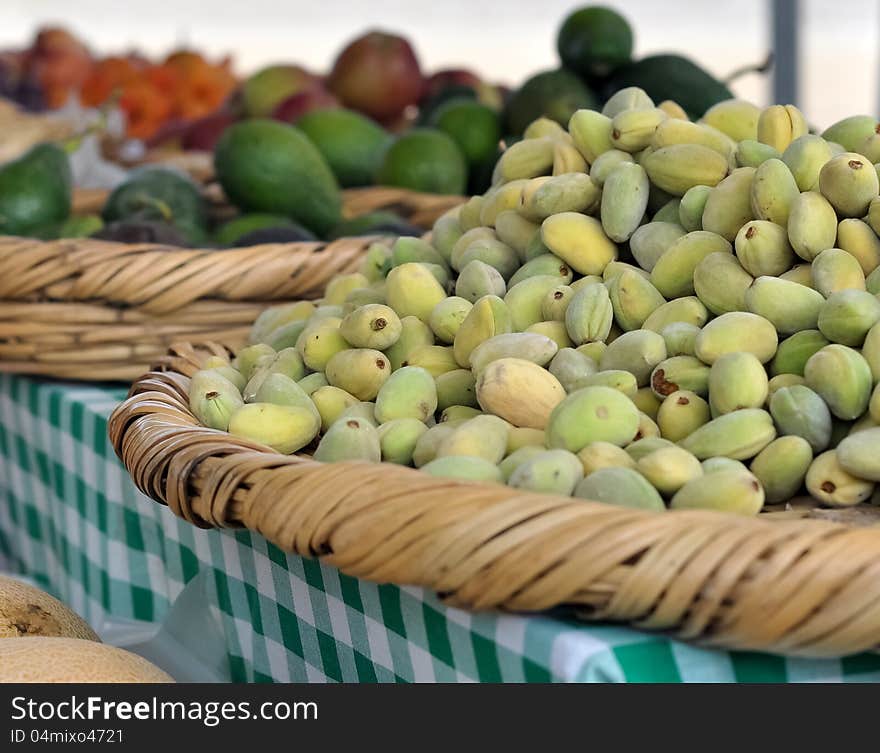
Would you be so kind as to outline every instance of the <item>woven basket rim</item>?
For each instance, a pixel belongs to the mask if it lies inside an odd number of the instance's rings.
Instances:
[[[713,511],[644,511],[560,496],[526,493],[504,486],[436,478],[416,470],[388,464],[347,463],[321,464],[304,455],[283,456],[270,449],[199,425],[187,404],[188,379],[208,354],[229,354],[217,344],[180,344],[153,370],[134,383],[127,399],[111,415],[108,430],[115,450],[141,491],[198,527],[246,527],[289,552],[322,559],[346,574],[370,580],[429,588],[451,604],[467,608],[538,612],[557,607],[572,607],[579,618],[614,622],[665,633],[705,646],[817,657],[840,656],[880,648],[880,528],[855,527],[830,520],[793,518],[746,518]]]

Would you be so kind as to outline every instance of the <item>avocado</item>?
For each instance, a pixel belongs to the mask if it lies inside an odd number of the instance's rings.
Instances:
[[[34,147],[21,157],[0,167],[0,234],[15,235],[30,235],[41,229],[61,223],[69,216],[71,207],[71,171],[67,154],[61,147],[54,144],[46,143]]]
[[[322,155],[306,136],[295,127],[270,120],[257,119],[234,124],[226,130],[215,147],[214,162],[217,176],[228,198],[241,210],[284,215],[298,221],[319,235],[326,233],[341,220],[341,196],[336,178]]]
[[[174,170],[153,166],[137,169],[112,192],[103,209],[102,218],[107,223],[131,219],[163,222],[173,225],[188,238],[191,243],[201,244],[204,240],[207,221],[206,206],[198,188],[190,178]]]
[[[380,159],[392,138],[380,125],[359,113],[350,110],[335,108],[308,112],[296,121],[296,125],[318,149],[332,170],[341,186],[346,187],[366,186],[370,184]]]
[[[505,106],[504,119],[508,132],[520,136],[533,121],[543,116],[547,117],[566,127],[571,116],[576,110],[584,108],[599,109],[599,104],[594,94],[578,76],[564,68],[540,72],[528,79],[511,97]]]
[[[633,32],[627,20],[611,8],[599,6],[590,6],[577,9],[566,18],[557,34],[557,50],[564,66],[588,79],[606,75],[620,65],[630,62],[633,49]]]
[[[657,103],[670,99],[678,103],[693,120],[699,119],[711,106],[734,96],[727,86],[689,59],[675,54],[660,54],[644,58],[616,69],[608,79],[606,93],[610,94],[620,89],[632,86],[640,87]]]

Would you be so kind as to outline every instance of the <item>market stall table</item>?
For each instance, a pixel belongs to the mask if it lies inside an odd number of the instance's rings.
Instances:
[[[470,613],[446,606],[422,589],[375,584],[342,575],[332,567],[287,554],[248,531],[198,530],[139,493],[114,454],[107,437],[107,417],[127,392],[119,385],[83,385],[0,374],[0,569],[25,575],[59,596],[96,626],[110,619],[163,622],[187,584],[200,579],[205,582],[206,610],[216,617],[225,675],[236,681],[317,682],[459,681],[505,682],[592,681],[729,682],[880,681],[880,656],[867,654],[838,660],[810,660],[702,649],[661,636],[612,626],[579,623],[563,615],[527,616]],[[195,646],[202,636],[188,636]]]

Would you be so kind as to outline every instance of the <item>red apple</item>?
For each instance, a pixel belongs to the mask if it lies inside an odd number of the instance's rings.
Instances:
[[[272,114],[273,118],[280,121],[293,124],[306,113],[314,110],[338,108],[342,105],[336,97],[321,86],[316,86],[293,95],[282,101],[275,109]]]
[[[60,107],[65,103],[71,90],[78,90],[88,75],[93,65],[92,58],[85,45],[64,29],[53,27],[40,29],[36,36],[28,60],[28,76],[39,83],[43,90],[47,103],[51,107]]]
[[[416,104],[421,96],[424,84],[418,61],[409,42],[402,37],[379,31],[371,31],[348,44],[337,57],[328,79],[328,87],[346,106],[368,115],[381,122],[388,122],[398,117],[407,106]]]

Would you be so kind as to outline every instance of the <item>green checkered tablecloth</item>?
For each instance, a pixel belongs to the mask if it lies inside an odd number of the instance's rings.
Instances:
[[[653,681],[880,681],[880,656],[863,655],[842,660],[806,660],[700,649],[663,637],[610,626],[586,625],[560,617],[475,614],[449,608],[421,589],[374,584],[347,577],[321,563],[286,554],[249,532],[205,531],[193,528],[138,492],[115,456],[106,436],[107,417],[126,391],[118,387],[71,384],[0,375],[0,569],[27,575],[49,589],[96,625],[110,617],[160,622],[189,581],[202,576],[211,610],[218,615],[231,677],[240,681],[447,681],[599,681],[622,682]]]

